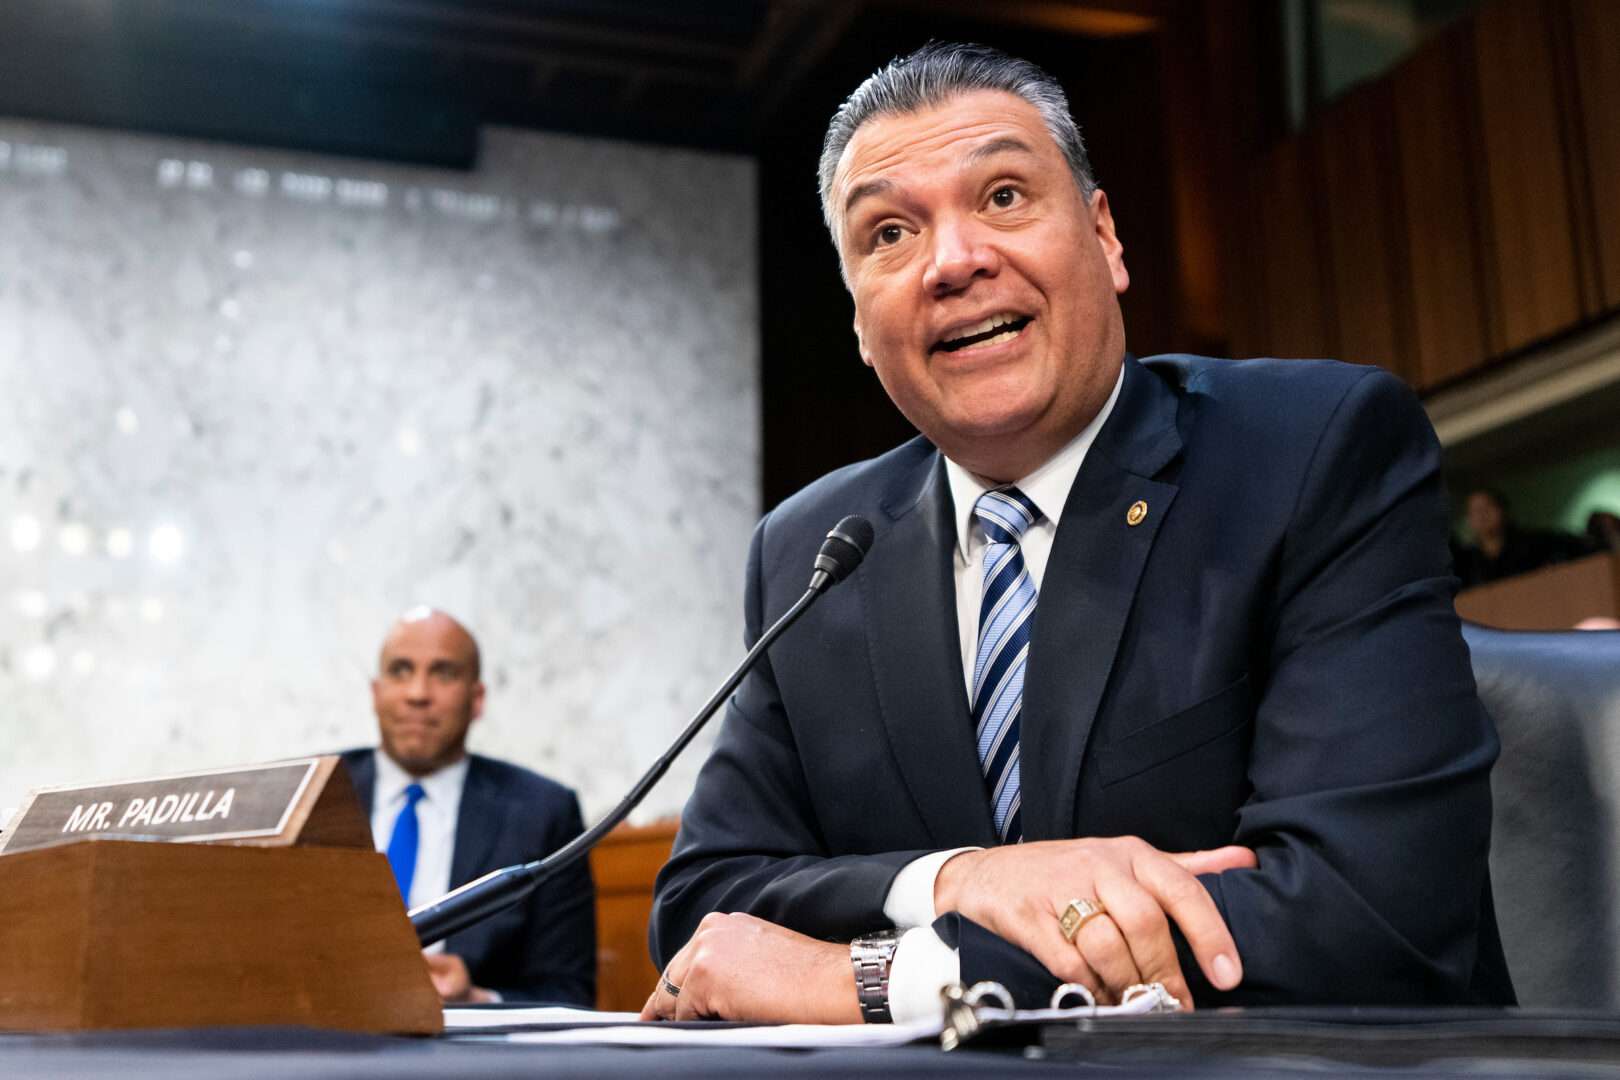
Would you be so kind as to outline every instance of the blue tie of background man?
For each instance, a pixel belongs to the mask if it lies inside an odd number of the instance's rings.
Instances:
[[[975,502],[974,512],[989,541],[984,558],[983,595],[973,683],[973,710],[978,754],[991,798],[996,829],[1004,844],[1021,841],[1021,781],[1019,738],[1022,692],[1037,590],[1026,567],[1018,541],[1026,529],[1042,517],[1039,509],[1016,487],[987,492]]]
[[[419,842],[419,825],[416,812],[416,804],[426,795],[420,784],[412,783],[405,791],[405,802],[396,819],[387,849],[387,857],[405,903],[409,906],[409,898],[416,865]]]

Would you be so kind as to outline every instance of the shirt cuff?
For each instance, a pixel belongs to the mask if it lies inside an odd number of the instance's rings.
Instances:
[[[936,917],[933,900],[935,880],[944,863],[957,854],[980,849],[976,847],[963,847],[929,854],[914,860],[901,869],[891,885],[883,907],[884,914],[896,928],[905,929],[930,926]]]
[[[960,962],[956,951],[943,943],[937,934],[929,927],[918,927],[906,931],[900,939],[890,965],[889,980],[889,1008],[893,1023],[904,1023],[925,1018],[936,1019],[942,1015],[941,989],[960,980]]]

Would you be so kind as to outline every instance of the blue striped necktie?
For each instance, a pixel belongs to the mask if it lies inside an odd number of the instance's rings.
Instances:
[[[413,783],[405,789],[405,803],[396,818],[387,849],[387,858],[399,886],[402,897],[408,906],[416,865],[419,842],[419,825],[415,806],[426,794],[420,783]]]
[[[1023,533],[1043,515],[1017,487],[986,492],[977,501],[973,510],[989,541],[984,555],[983,592],[972,688],[972,712],[976,730],[977,750],[991,799],[996,829],[1003,843],[1021,842],[1021,785],[1019,737],[1022,695],[1037,589],[1025,565],[1019,542]]]

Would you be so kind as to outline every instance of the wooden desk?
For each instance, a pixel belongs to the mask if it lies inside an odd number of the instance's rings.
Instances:
[[[1465,589],[1456,597],[1456,610],[1463,619],[1495,628],[1518,630],[1544,630],[1569,629],[1583,619],[1594,616],[1620,617],[1620,554],[1600,553],[1571,562],[1554,565],[1522,575]]]
[[[612,1011],[639,1011],[659,976],[648,955],[647,932],[656,874],[669,857],[679,820],[670,819],[643,826],[623,825],[613,830],[589,856],[596,889],[597,945],[597,1009]]]

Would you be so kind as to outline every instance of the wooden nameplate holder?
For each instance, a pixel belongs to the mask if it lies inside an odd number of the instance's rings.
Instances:
[[[34,792],[0,841],[0,1029],[43,1031],[238,1025],[298,1025],[373,1033],[434,1034],[442,1031],[442,1010],[386,859],[373,850],[370,826],[338,757],[322,757],[185,776]]]

